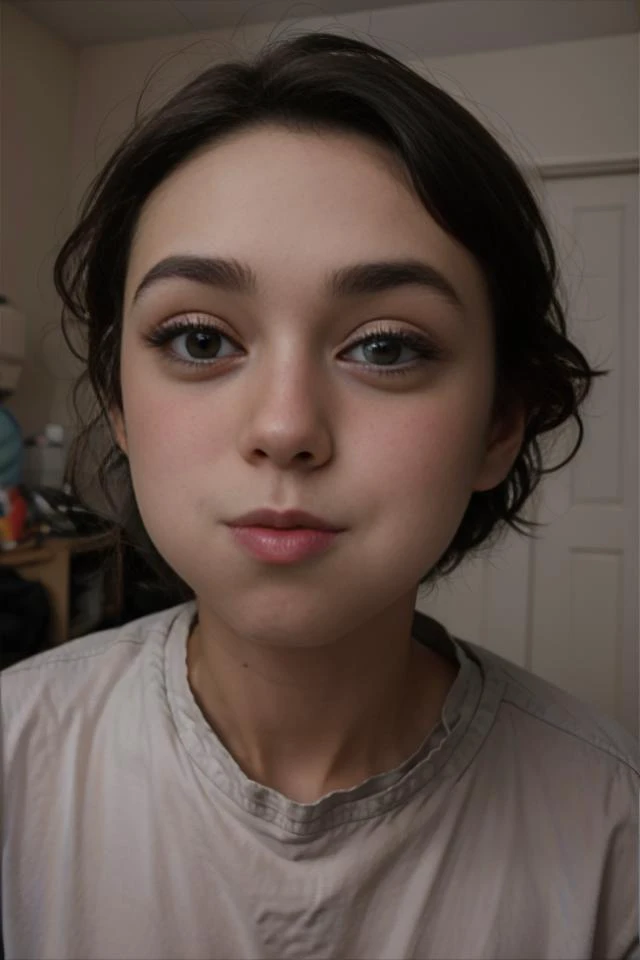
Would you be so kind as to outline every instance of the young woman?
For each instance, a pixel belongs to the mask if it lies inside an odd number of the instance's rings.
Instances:
[[[253,62],[213,65],[132,130],[98,177],[54,270],[66,317],[87,329],[87,373],[99,406],[81,441],[105,427],[112,440],[99,472],[121,524],[189,594],[183,604],[25,660],[2,674],[3,742],[2,909],[6,958],[503,958],[626,958],[638,956],[637,799],[640,780],[637,743],[611,720],[529,673],[465,641],[415,610],[418,588],[439,579],[509,526],[522,529],[522,509],[544,472],[539,438],[578,414],[596,372],[566,336],[554,251],[536,202],[522,175],[489,133],[449,96],[380,50],[344,37],[316,33],[266,47]],[[80,443],[76,467],[88,472]]]

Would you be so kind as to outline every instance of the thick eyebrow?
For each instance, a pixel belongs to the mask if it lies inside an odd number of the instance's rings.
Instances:
[[[357,263],[343,267],[329,273],[325,280],[325,288],[329,296],[336,299],[354,298],[384,292],[405,286],[417,286],[426,288],[439,294],[459,311],[464,312],[462,300],[449,280],[432,265],[418,259],[400,259]],[[132,306],[137,303],[143,293],[159,281],[174,278],[180,278],[233,293],[255,295],[258,289],[257,276],[251,268],[235,259],[213,258],[196,255],[174,255],[161,260],[146,273],[136,290],[132,300]]]

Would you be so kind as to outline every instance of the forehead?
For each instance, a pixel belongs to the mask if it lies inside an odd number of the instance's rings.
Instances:
[[[411,258],[426,260],[449,279],[468,306],[486,305],[486,292],[483,275],[471,254],[436,224],[421,202],[399,160],[377,144],[360,136],[336,133],[299,133],[276,128],[261,128],[241,132],[198,151],[159,185],[144,205],[133,237],[124,300],[128,306],[141,279],[157,262],[174,255],[219,256],[234,257],[250,265],[258,278],[257,292],[264,296],[285,284],[316,294],[328,273],[353,262]]]

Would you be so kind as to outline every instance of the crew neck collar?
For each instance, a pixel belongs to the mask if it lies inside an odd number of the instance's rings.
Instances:
[[[439,722],[411,757],[392,770],[374,775],[354,787],[333,791],[310,803],[294,801],[276,790],[251,780],[232,757],[208,723],[196,702],[188,682],[187,665],[187,640],[196,616],[196,602],[190,601],[178,608],[168,627],[164,642],[164,675],[166,696],[179,737],[191,760],[206,779],[241,811],[267,832],[299,837],[316,835],[338,825],[378,816],[406,801],[419,790],[429,794],[447,777],[454,776],[470,750],[460,750],[471,725],[476,722],[475,733],[467,747],[486,736],[500,700],[495,681],[487,686],[480,663],[471,651],[450,635],[442,625],[416,610],[412,630],[414,638],[459,664],[458,673],[448,693]]]

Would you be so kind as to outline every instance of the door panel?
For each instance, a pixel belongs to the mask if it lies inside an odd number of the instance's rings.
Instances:
[[[546,524],[531,541],[510,530],[491,556],[465,564],[431,594],[418,599],[417,608],[442,621],[453,634],[471,640],[528,669],[610,714],[638,736],[638,431],[638,176],[630,174],[545,181],[544,190],[549,225],[556,243],[568,310],[568,333],[594,365],[612,370],[608,376],[596,380],[583,411],[584,441],[572,463],[544,478],[525,515]],[[548,464],[559,464],[572,448],[578,432],[573,422],[545,447]]]

